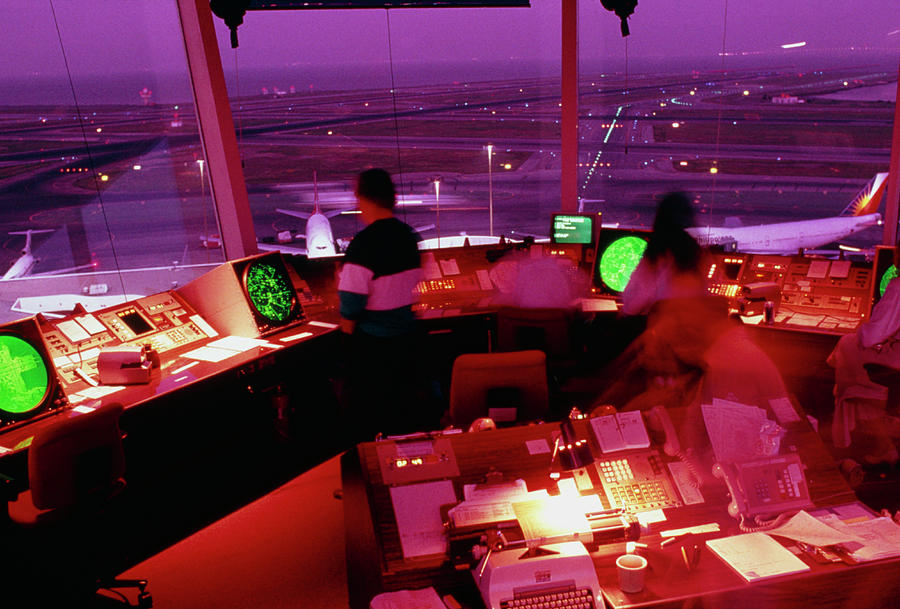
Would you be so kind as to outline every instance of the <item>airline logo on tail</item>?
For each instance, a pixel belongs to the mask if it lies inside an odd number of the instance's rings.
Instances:
[[[886,188],[888,172],[876,174],[856,196],[840,215],[860,216],[874,213],[878,210]]]

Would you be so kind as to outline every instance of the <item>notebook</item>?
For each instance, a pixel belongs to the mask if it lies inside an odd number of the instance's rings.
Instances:
[[[706,540],[706,546],[717,555],[746,581],[751,582],[774,577],[807,571],[811,568],[800,559],[768,535],[761,531],[716,539]]]

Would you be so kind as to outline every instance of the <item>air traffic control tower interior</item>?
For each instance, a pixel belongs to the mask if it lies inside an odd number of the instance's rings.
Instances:
[[[4,490],[2,606],[399,608],[630,607],[895,607],[900,590],[900,290],[897,247],[900,200],[900,26],[892,0],[824,1],[808,12],[770,0],[743,6],[620,0],[206,0],[51,2],[12,10],[13,34],[0,43],[0,215],[4,236],[0,290],[0,488]],[[371,168],[384,168],[396,188],[391,214],[418,233],[419,268],[366,267],[356,235],[370,225],[373,196],[357,177]],[[350,307],[362,291],[368,321],[413,312],[413,332],[372,336]],[[416,273],[412,294],[385,296],[406,274]]]

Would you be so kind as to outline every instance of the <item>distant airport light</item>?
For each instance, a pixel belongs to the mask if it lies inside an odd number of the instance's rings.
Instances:
[[[106,182],[109,180],[109,176],[104,174],[101,174],[100,176],[100,180],[104,182]]]
[[[506,163],[502,166],[507,170],[510,170],[512,167],[511,163]]]
[[[843,86],[848,86],[849,82],[848,84],[848,81],[843,81]]]
[[[99,133],[103,132],[101,127],[97,127],[99,128],[96,128],[96,132]]]
[[[781,48],[786,49],[797,48],[801,47],[806,46],[807,43],[804,41],[802,42],[790,43],[781,45]]]
[[[743,93],[744,96],[749,96],[750,93],[749,90],[744,90]]]
[[[673,122],[672,125],[673,128],[679,128],[681,126],[679,122]]]
[[[695,90],[694,92],[693,90],[688,93],[692,96],[696,95],[695,94]]]
[[[710,170],[709,170],[711,174],[717,174],[718,172],[718,171],[717,167],[711,167]]]
[[[688,162],[686,161],[682,161],[678,164],[681,166],[687,166],[688,164]]]
[[[139,164],[134,164],[133,166],[133,170],[138,171],[142,169],[142,166]]]
[[[327,135],[332,135],[333,133],[333,131],[332,130],[328,130],[327,133]]]

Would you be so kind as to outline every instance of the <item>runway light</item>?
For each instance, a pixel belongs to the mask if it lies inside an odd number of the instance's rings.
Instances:
[[[709,170],[711,174],[717,174],[718,172],[718,171],[717,167],[711,167],[710,170]]]
[[[692,96],[696,95],[695,94],[695,90],[694,92],[693,90],[688,93]]]
[[[748,90],[744,90],[743,93],[744,96],[749,96],[750,92]]]
[[[328,130],[327,133],[327,135],[332,135],[333,133],[333,131],[332,130]]]
[[[848,86],[849,82],[848,84],[848,81],[843,81],[843,86]]]
[[[109,176],[104,174],[101,174],[100,176],[100,180],[104,182],[106,182],[109,180]]]
[[[97,127],[99,128],[96,128],[96,132],[99,133],[103,132],[101,127]]]
[[[142,169],[142,167],[140,164],[136,164],[134,165],[133,166],[133,170],[137,171]]]
[[[513,167],[512,166],[510,163],[506,163],[503,165],[504,169],[509,170]]]
[[[688,164],[688,162],[686,161],[682,161],[678,164],[681,166],[687,166]]]
[[[678,128],[680,127],[680,123],[678,122],[673,122],[672,125],[673,128]]]

